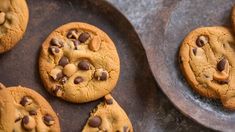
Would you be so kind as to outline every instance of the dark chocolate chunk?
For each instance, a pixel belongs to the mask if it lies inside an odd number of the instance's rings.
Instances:
[[[27,124],[29,123],[29,116],[24,116],[22,120],[22,123],[26,125]]]
[[[226,59],[224,58],[217,63],[217,68],[220,72],[224,70],[225,68],[226,63]]]
[[[199,47],[203,47],[207,42],[208,44],[208,37],[206,36],[201,35],[203,36],[199,36],[196,41],[196,45]]]
[[[79,76],[75,78],[74,83],[74,84],[78,84],[84,81],[82,77]]]
[[[68,64],[69,64],[69,59],[66,57],[64,56],[60,59],[59,64],[59,65],[63,66],[63,67]]]
[[[89,70],[90,68],[90,63],[88,61],[84,60],[83,60],[79,62],[78,67],[80,70]]]
[[[29,113],[31,115],[37,115],[37,112],[33,110],[30,110]]]
[[[78,39],[81,43],[82,43],[86,42],[89,38],[90,37],[89,33],[85,32],[81,34],[80,35]]]
[[[95,116],[93,117],[89,120],[88,125],[91,127],[99,127],[101,125],[102,121],[102,120],[99,116]]]
[[[52,116],[51,116],[48,114],[46,114],[43,118],[44,123],[48,126],[50,126],[54,124],[54,120],[53,120]]]

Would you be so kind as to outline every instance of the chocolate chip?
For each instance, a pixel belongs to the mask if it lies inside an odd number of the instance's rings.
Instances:
[[[79,38],[78,38],[81,43],[82,43],[86,42],[89,38],[90,37],[89,33],[85,32],[81,34],[80,34]]]
[[[192,50],[194,54],[195,56],[197,52],[197,48],[193,48],[193,50]]]
[[[111,99],[109,99],[105,98],[105,99],[106,104],[110,105],[113,104],[113,100]]]
[[[229,82],[229,80],[218,80],[217,82],[220,84],[228,84]]]
[[[78,68],[82,70],[89,70],[90,68],[90,63],[88,61],[84,60],[82,61],[80,61],[78,65]]]
[[[108,76],[106,72],[102,72],[100,79],[102,81],[109,79],[108,78]]]
[[[84,81],[85,80],[81,77],[79,76],[75,78],[74,83],[74,84],[78,84]]]
[[[63,43],[64,42],[56,38],[52,38],[52,41],[51,39],[50,43],[52,46],[56,46],[60,48],[64,46]]]
[[[21,120],[23,118],[19,117],[14,121],[17,122]]]
[[[54,95],[58,95],[57,94],[62,88],[62,86],[58,85],[56,85],[52,92],[53,92]]]
[[[29,113],[31,115],[37,115],[37,112],[33,110],[30,110]]]
[[[67,38],[72,39],[78,39],[76,38],[77,30],[75,29],[70,29],[67,34]]]
[[[95,116],[93,117],[89,120],[88,125],[91,127],[99,127],[101,125],[102,121],[102,120],[99,116]]]
[[[63,67],[69,63],[69,59],[66,57],[64,55],[61,59],[60,58],[59,65],[63,66]]]
[[[80,45],[80,41],[76,40],[73,41],[75,49],[76,50],[78,50],[78,46]]]
[[[107,71],[101,68],[99,69],[97,69],[95,73],[95,78],[98,80],[104,81],[108,79],[109,75]]]
[[[29,116],[24,116],[22,120],[22,123],[25,125],[29,123]]]
[[[54,46],[50,46],[49,49],[50,54],[54,55],[60,52],[60,49],[58,47]]]
[[[24,129],[28,130],[32,130],[36,127],[36,123],[34,118],[30,116],[24,116],[22,120],[21,125],[22,125]]]
[[[56,76],[55,81],[58,81],[64,76],[62,72],[59,72]]]
[[[46,114],[43,118],[44,123],[48,126],[50,126],[54,124],[54,121],[52,117],[48,114]]]
[[[60,81],[61,84],[65,84],[67,82],[68,78],[67,76],[64,76]]]
[[[226,63],[226,59],[224,58],[217,63],[217,68],[220,72],[224,70],[225,68]]]
[[[205,36],[202,35],[198,37],[196,41],[196,45],[199,47],[203,47],[207,42],[208,44],[208,38],[209,37]]]
[[[20,104],[23,106],[25,106],[31,103],[32,101],[32,100],[25,96],[21,99]]]

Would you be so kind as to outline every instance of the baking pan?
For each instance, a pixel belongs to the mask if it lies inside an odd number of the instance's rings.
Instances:
[[[235,111],[229,111],[223,108],[221,103],[217,100],[213,100],[207,99],[199,95],[192,90],[185,80],[180,70],[178,62],[178,53],[180,45],[184,38],[189,32],[198,27],[207,26],[213,26],[222,25],[231,28],[230,17],[231,9],[234,3],[234,0],[188,0],[174,1],[166,0],[157,14],[158,21],[154,18],[150,18],[151,20],[149,28],[144,31],[140,32],[140,40],[147,40],[148,45],[145,46],[149,62],[155,78],[159,85],[162,90],[171,101],[182,113],[198,122],[199,123],[207,127],[211,128],[215,130],[226,131],[235,131]],[[143,35],[148,32],[147,30],[151,31],[154,30],[150,27],[156,27],[158,30],[152,35],[156,35],[156,38],[148,41],[146,36]],[[163,8],[164,6],[167,7],[168,4],[168,8]]]
[[[89,116],[89,112],[98,104],[100,100],[88,103],[80,104],[76,104],[68,103],[52,96],[46,92],[40,80],[38,69],[38,60],[41,44],[53,30],[63,24],[75,21],[86,22],[94,25],[105,31],[112,39],[115,43],[121,60],[121,73],[120,78],[116,87],[112,93],[114,97],[128,114],[136,132],[142,131],[146,131],[150,128],[154,128],[154,123],[148,123],[152,117],[149,109],[148,102],[153,100],[148,98],[148,96],[154,95],[148,91],[148,88],[152,88],[155,84],[152,78],[144,51],[138,36],[133,27],[123,15],[110,4],[102,0],[27,0],[30,12],[30,19],[27,31],[22,41],[13,49],[9,52],[0,55],[0,81],[7,86],[11,86],[20,85],[31,88],[38,92],[48,100],[58,115],[60,119],[61,128],[63,132],[76,132],[81,131],[85,123]],[[157,103],[150,103],[154,105]]]

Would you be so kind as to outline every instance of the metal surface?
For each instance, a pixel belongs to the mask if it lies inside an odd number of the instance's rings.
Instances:
[[[139,35],[145,49],[151,69],[153,72],[154,76],[162,90],[165,94],[178,109],[187,116],[193,119],[207,127],[218,130],[225,131],[234,131],[235,116],[235,112],[227,111],[223,109],[219,101],[209,100],[200,96],[192,91],[184,80],[177,63],[178,48],[186,34],[195,28],[202,26],[225,25],[230,26],[230,15],[231,9],[234,3],[234,0],[182,0],[175,1],[171,0],[132,0],[124,2],[112,0],[109,1],[112,3],[121,3],[121,6],[117,7],[121,10],[133,24],[136,30]],[[189,123],[184,125],[186,127],[193,124]],[[198,131],[192,129],[189,131]],[[124,5],[130,5],[128,6],[122,6]]]
[[[77,132],[81,130],[89,116],[89,112],[97,105],[99,101],[92,102],[84,104],[75,104],[69,103],[49,95],[43,87],[39,77],[38,68],[38,58],[41,44],[54,29],[63,24],[74,21],[80,21],[89,23],[95,25],[103,30],[112,38],[115,43],[119,53],[121,62],[121,72],[120,79],[116,87],[112,93],[114,97],[128,114],[133,124],[135,131],[155,131],[153,130],[148,130],[155,125],[154,123],[155,111],[158,99],[156,93],[155,83],[148,66],[147,60],[143,49],[137,34],[128,21],[119,12],[106,2],[101,0],[50,0],[29,0],[28,2],[30,13],[30,19],[26,34],[23,39],[14,49],[7,53],[0,55],[0,81],[7,86],[11,86],[20,85],[32,88],[46,98],[58,114],[63,132]]]

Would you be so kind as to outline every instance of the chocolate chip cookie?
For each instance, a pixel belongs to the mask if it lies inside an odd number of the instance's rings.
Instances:
[[[15,118],[14,116],[15,112],[13,103],[13,99],[11,95],[7,90],[4,85],[0,83],[0,132],[12,132],[14,124]]]
[[[181,68],[186,79],[193,89],[203,96],[210,98],[216,99],[220,99],[225,107],[229,109],[235,109],[235,84],[234,86],[235,78],[235,60],[234,62],[235,54],[235,40],[231,31],[224,27],[203,27],[194,30],[187,35],[182,44],[180,48],[179,54],[180,64]]]
[[[25,32],[27,26],[29,15],[27,4],[25,0],[1,0],[0,3],[0,53],[6,52],[7,51],[11,49],[16,45],[19,40],[21,40]]]
[[[132,124],[131,123],[128,117],[125,112],[113,98],[111,95],[107,95],[104,97],[104,101],[101,103],[91,112],[90,117],[87,122],[85,126],[82,131],[83,132],[95,132],[99,131],[106,132],[133,132]]]
[[[16,132],[21,132],[28,131],[37,132],[35,131],[42,132],[60,132],[60,126],[58,118],[56,114],[53,110],[49,103],[40,95],[34,91],[30,89],[19,86],[17,87],[11,87],[7,88],[8,91],[14,99],[12,103],[14,106],[14,116],[13,131]]]
[[[85,23],[75,22],[66,24],[58,28],[52,32],[42,45],[42,47],[39,59],[39,69],[42,81],[47,90],[52,94],[67,101],[76,103],[80,103],[92,101],[102,97],[110,92],[115,86],[119,77],[120,67],[120,63],[117,51],[115,46],[113,42],[106,33],[94,26]]]

